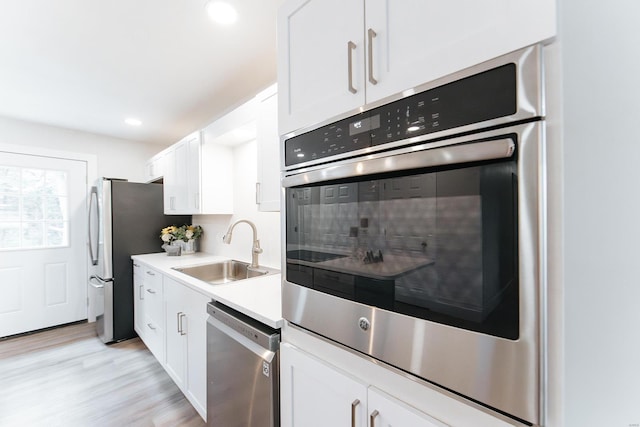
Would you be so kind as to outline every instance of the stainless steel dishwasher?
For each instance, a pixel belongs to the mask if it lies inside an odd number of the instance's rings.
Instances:
[[[207,308],[209,314],[207,328],[207,419],[209,427],[280,427],[279,401],[279,354],[280,332],[216,301],[212,301]]]

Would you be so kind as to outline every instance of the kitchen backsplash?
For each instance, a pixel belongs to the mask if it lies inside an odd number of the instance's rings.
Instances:
[[[259,212],[255,200],[255,191],[257,179],[257,172],[256,167],[250,167],[246,165],[256,165],[257,159],[257,146],[255,140],[234,148],[234,174],[233,178],[234,192],[234,215],[194,215],[193,222],[202,226],[204,231],[199,250],[209,253],[245,261],[251,261],[252,234],[250,226],[241,223],[234,229],[232,242],[228,245],[222,242],[222,238],[231,224],[240,219],[246,219],[255,223],[263,252],[259,257],[260,264],[280,269],[281,259],[281,221],[280,212]]]

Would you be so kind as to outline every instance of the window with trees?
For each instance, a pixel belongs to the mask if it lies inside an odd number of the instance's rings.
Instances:
[[[0,165],[0,249],[26,249],[64,247],[69,245],[69,209],[67,171],[26,168],[4,165]]]

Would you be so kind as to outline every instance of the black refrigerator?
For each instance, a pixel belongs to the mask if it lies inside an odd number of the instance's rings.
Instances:
[[[89,211],[88,245],[92,268],[89,284],[96,289],[96,326],[98,335],[104,343],[115,342],[135,337],[134,324],[133,268],[131,255],[162,252],[160,235],[161,229],[169,225],[191,224],[191,215],[164,215],[163,184],[144,184],[109,178],[101,178],[91,192]]]

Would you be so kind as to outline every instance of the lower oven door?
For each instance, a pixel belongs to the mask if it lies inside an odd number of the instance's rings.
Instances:
[[[334,163],[290,173],[283,178],[285,197],[283,316],[289,321],[460,394],[529,423],[539,423],[540,365],[540,301],[543,291],[540,257],[544,221],[543,122],[539,121]]]

